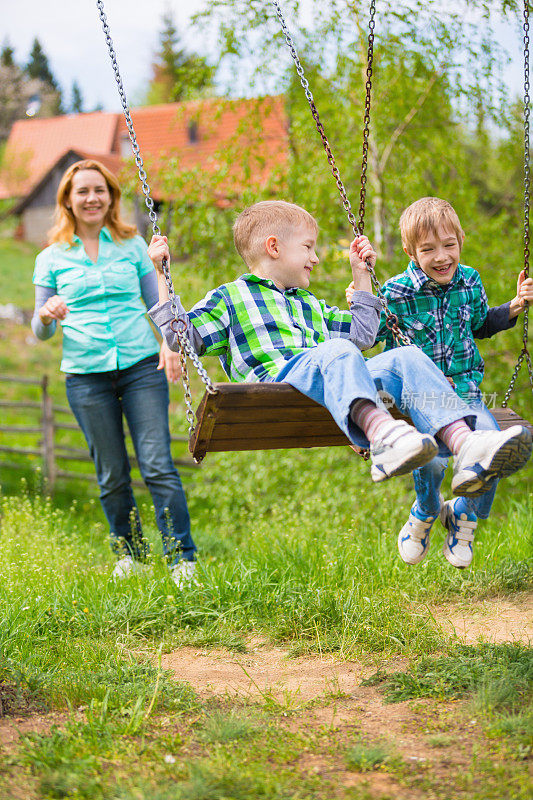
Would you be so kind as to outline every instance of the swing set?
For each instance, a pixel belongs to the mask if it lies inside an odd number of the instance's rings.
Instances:
[[[184,324],[178,319],[175,293],[168,263],[164,259],[163,270],[174,319],[171,325],[177,334],[189,432],[189,450],[198,463],[209,452],[236,451],[353,445],[335,423],[328,410],[287,384],[279,383],[213,383],[187,337]],[[358,221],[354,214],[306,77],[280,6],[277,0],[271,0],[307,100],[346,214],[356,237],[364,233],[364,224],[374,48],[375,0],[370,0],[370,7],[363,128],[363,140]],[[141,185],[154,235],[161,235],[123,84],[102,0],[96,1],[118,89]],[[529,129],[530,102],[529,91],[529,2],[524,0],[523,20],[524,42],[524,274],[529,277],[529,210],[530,200]],[[522,347],[501,407],[490,410],[502,430],[516,424],[527,426],[533,433],[533,426],[507,406],[523,361],[527,366],[532,392],[533,388],[533,364],[528,348],[528,306],[527,301],[524,313]],[[367,269],[396,345],[411,345],[411,341],[401,329],[398,317],[390,311],[373,267],[367,261]],[[195,415],[193,407],[187,364],[188,356],[205,386],[205,392]],[[390,411],[394,417],[410,420],[394,407]],[[363,457],[368,458],[368,452],[354,447]]]

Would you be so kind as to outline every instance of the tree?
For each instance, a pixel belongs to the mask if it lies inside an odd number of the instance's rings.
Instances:
[[[15,67],[14,54],[14,49],[10,46],[7,40],[0,53],[0,65],[4,67]]]
[[[83,113],[83,100],[80,88],[76,80],[72,83],[71,98],[71,112],[76,113]]]
[[[26,71],[30,78],[37,78],[50,84],[53,88],[57,88],[57,84],[49,66],[48,59],[42,48],[39,40],[35,37],[30,54],[29,59],[26,65]]]
[[[194,53],[188,53],[181,45],[180,37],[170,13],[165,13],[162,18],[162,29],[160,35],[160,43],[152,68],[153,72],[145,102],[151,104],[174,102],[206,94],[212,89],[214,76],[215,68],[209,65],[204,57]]]
[[[54,115],[62,113],[61,104],[62,100],[61,91],[57,82],[51,71],[47,57],[43,50],[39,40],[35,37],[28,61],[25,67],[25,71],[29,78],[39,82],[42,93],[46,95],[47,105],[47,113]],[[43,116],[47,116],[46,112]]]

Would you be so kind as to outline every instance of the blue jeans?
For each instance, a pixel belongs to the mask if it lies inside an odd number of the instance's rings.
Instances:
[[[432,461],[413,471],[413,478],[415,487],[417,508],[418,512],[424,517],[435,517],[439,514],[440,506],[440,489],[448,462],[448,456],[438,454]],[[488,519],[496,491],[498,481],[495,481],[491,488],[483,494],[475,498],[462,497],[458,502],[462,504],[460,510],[456,507],[456,512],[464,511],[481,519]],[[499,426],[484,404],[478,402],[475,406],[477,418],[476,428],[483,430],[499,430]]]
[[[358,399],[368,399],[383,407],[383,402],[377,391],[385,392],[402,412],[410,416],[415,426],[419,431],[433,435],[441,428],[462,418],[475,428],[476,412],[455,394],[445,376],[425,354],[414,345],[395,348],[365,360],[359,349],[347,339],[336,338],[328,340],[293,357],[276,377],[276,382],[286,382],[328,409],[338,426],[355,445],[367,447],[369,442],[360,428],[354,424],[350,416],[351,405]],[[440,452],[449,456],[449,451],[442,444]]]
[[[67,397],[72,410],[86,438],[95,467],[100,491],[100,501],[110,527],[113,549],[118,554],[128,553],[141,560],[147,556],[147,545],[143,537],[137,506],[132,492],[129,461],[124,440],[123,414],[127,421],[142,476],[151,494],[155,510],[157,525],[162,537],[165,556],[171,565],[182,559],[193,561],[196,549],[190,530],[190,519],[185,496],[179,475],[172,461],[168,415],[169,396],[167,380],[162,370],[157,370],[158,356],[154,355],[144,359],[129,368],[107,372],[83,374],[68,374],[66,379]]]

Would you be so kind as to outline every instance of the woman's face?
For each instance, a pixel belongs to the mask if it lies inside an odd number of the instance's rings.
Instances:
[[[104,221],[112,200],[106,180],[101,173],[93,169],[82,169],[74,174],[70,194],[67,201],[78,225],[100,228],[104,226]]]

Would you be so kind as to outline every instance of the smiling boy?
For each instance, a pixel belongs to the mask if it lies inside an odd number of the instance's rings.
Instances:
[[[373,344],[379,321],[380,302],[372,295],[370,278],[365,261],[375,264],[376,256],[366,236],[357,237],[350,246],[349,257],[355,289],[348,312],[317,299],[308,289],[312,273],[320,261],[316,253],[318,226],[313,217],[299,206],[282,201],[263,201],[247,208],[238,217],[234,226],[234,243],[250,272],[213,290],[187,314],[178,299],[177,316],[187,326],[188,338],[199,355],[218,355],[226,374],[234,381],[284,381],[328,409],[339,427],[355,445],[371,446],[371,477],[375,482],[406,473],[431,460],[439,449],[433,435],[438,436],[455,454],[453,488],[456,495],[483,493],[495,473],[501,478],[523,466],[531,453],[531,435],[519,425],[504,433],[473,432],[464,418],[475,419],[466,403],[455,395],[445,377],[421,351],[413,347],[397,348],[366,361],[360,352]],[[166,285],[161,271],[163,258],[170,259],[166,237],[155,236],[148,250],[158,274],[160,303],[148,312],[172,349],[179,349]],[[394,419],[379,403],[378,386],[393,396],[397,405],[411,416],[415,427]],[[410,405],[405,399],[422,392],[431,384],[440,400],[436,406]]]
[[[490,310],[479,272],[459,262],[465,236],[456,212],[446,200],[425,196],[411,205],[401,214],[400,227],[403,249],[410,259],[407,270],[384,283],[383,290],[390,310],[399,317],[401,328],[418,347],[423,350],[452,382],[458,395],[477,412],[477,429],[498,430],[496,422],[482,401],[480,386],[484,370],[484,363],[473,338],[485,338],[514,325],[526,302],[533,301],[533,281],[521,273],[518,280],[517,295],[509,302]],[[401,557],[407,564],[418,564],[428,553],[431,527],[439,515],[447,531],[443,547],[444,556],[454,567],[463,568],[471,564],[474,538],[478,518],[486,519],[490,512],[496,488],[496,481],[477,499],[460,498],[443,503],[440,491],[448,459],[444,457],[437,457],[413,472],[416,498],[408,520],[399,533],[398,546]],[[395,347],[393,338],[383,319],[376,340],[384,340],[386,350]],[[426,387],[430,395],[433,387]],[[346,292],[349,300],[351,288]]]

